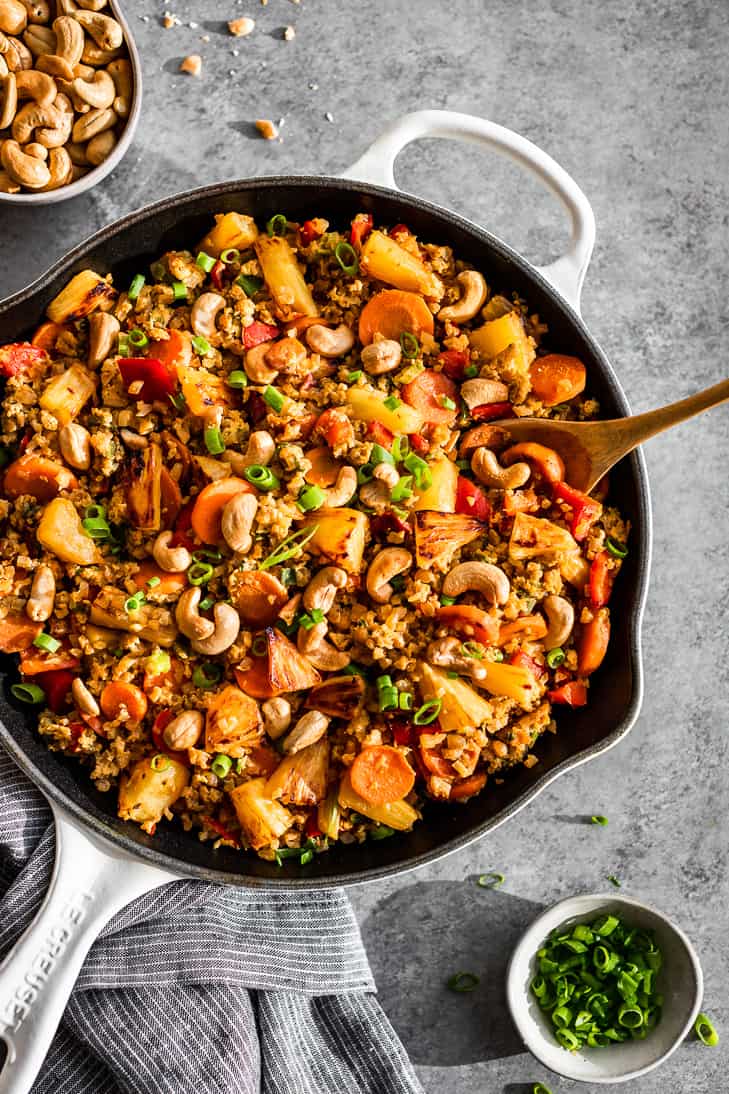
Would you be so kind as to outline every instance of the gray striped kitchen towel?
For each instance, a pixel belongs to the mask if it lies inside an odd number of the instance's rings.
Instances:
[[[221,887],[191,881],[171,883],[137,900],[111,920],[91,950],[33,1094],[349,1094],[423,1094],[408,1057],[373,994],[374,985],[353,912],[342,890],[284,895]],[[43,797],[0,749],[0,939],[0,958],[14,943],[40,906],[53,867],[54,842],[50,813]]]

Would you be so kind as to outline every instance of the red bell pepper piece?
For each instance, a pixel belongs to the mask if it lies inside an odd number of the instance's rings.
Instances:
[[[242,340],[244,348],[249,349],[254,347],[264,342],[273,340],[279,335],[279,329],[276,325],[264,323],[259,321],[255,321],[242,330]]]
[[[316,430],[321,433],[326,443],[330,448],[334,448],[347,442],[352,432],[351,422],[343,410],[336,408],[331,408],[324,411],[316,420]]]
[[[367,437],[374,442],[379,444],[390,452],[394,439],[394,434],[381,423],[376,421],[372,421],[367,424],[366,431]]]
[[[28,343],[13,343],[0,347],[0,376],[8,378],[44,365],[47,360],[46,350]]]
[[[408,227],[402,223],[398,223],[390,229],[388,234],[392,237],[399,235],[411,235],[410,231]]]
[[[221,290],[224,288],[226,279],[225,275],[228,268],[222,261],[218,260],[215,264],[210,272],[211,281],[216,289]]]
[[[540,679],[546,672],[545,668],[527,654],[518,649],[509,659],[509,665],[516,666],[525,669],[533,675],[536,679]]]
[[[427,439],[420,434],[409,434],[408,437],[411,449],[418,455],[424,455],[429,451],[430,445]]]
[[[314,218],[305,221],[299,229],[299,234],[302,242],[306,245],[310,244],[313,240],[321,237],[328,226],[327,222],[321,218]]]
[[[46,672],[37,677],[37,682],[44,692],[48,707],[55,713],[61,713],[67,705],[67,700],[75,675],[73,671],[65,669],[59,669]]]
[[[581,707],[587,705],[587,688],[583,682],[573,680],[552,691],[548,691],[548,698],[552,703],[557,704],[567,705],[571,707]]]
[[[71,737],[71,742],[70,751],[75,752],[77,751],[80,738],[86,728],[82,722],[75,722],[70,724],[69,729]]]
[[[253,424],[258,425],[266,418],[268,411],[268,407],[260,392],[249,390],[245,406]]]
[[[457,492],[454,512],[471,516],[480,521],[487,522],[491,514],[491,506],[484,492],[474,483],[463,475],[459,475],[457,482]]]
[[[240,847],[240,841],[221,823],[215,819],[207,815],[203,815],[201,818],[205,824],[222,838],[233,843],[235,847]]]
[[[553,485],[554,496],[569,505],[573,513],[570,529],[572,536],[579,542],[585,539],[593,523],[598,519],[602,512],[602,505],[587,495],[563,482],[558,482]]]
[[[481,421],[488,421],[512,418],[516,416],[512,405],[508,402],[498,402],[500,403],[483,404],[474,408],[470,411],[471,416],[474,420]]]
[[[309,838],[316,839],[321,837],[322,833],[318,825],[317,813],[313,812],[306,820],[304,828],[305,835]]]
[[[370,530],[373,538],[383,538],[388,534],[392,532],[402,532],[408,534],[411,532],[410,525],[391,510],[386,511],[370,518]]]
[[[374,220],[372,214],[366,213],[358,213],[351,223],[350,236],[350,242],[353,247],[360,248],[365,239],[371,231],[374,225]]]
[[[463,381],[465,372],[470,360],[470,355],[468,351],[464,351],[449,349],[440,353],[438,357],[438,361],[442,366],[442,371],[451,379],[455,381]]]
[[[141,382],[141,387],[133,392],[133,398],[149,402],[160,400],[165,401],[168,396],[174,394],[176,387],[176,375],[171,371],[159,360],[155,358],[129,358],[119,358],[118,364],[123,383],[126,391],[134,384]]]
[[[416,733],[416,728],[412,722],[400,718],[390,719],[390,727],[395,743],[402,747],[408,747],[412,746]]]
[[[591,565],[588,586],[590,603],[593,607],[598,609],[605,606],[609,601],[617,571],[612,568],[610,557],[607,551],[602,551],[596,556]]]

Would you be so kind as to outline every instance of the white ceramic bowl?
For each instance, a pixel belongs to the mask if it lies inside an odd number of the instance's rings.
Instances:
[[[507,970],[507,999],[512,1018],[527,1048],[546,1067],[566,1078],[598,1084],[615,1084],[636,1078],[654,1069],[671,1055],[689,1033],[699,1012],[703,995],[703,975],[696,953],[685,934],[665,916],[653,908],[627,897],[610,894],[585,894],[563,900],[540,915],[527,929],[514,951]],[[663,967],[656,982],[664,1000],[661,1021],[645,1039],[619,1043],[602,1048],[589,1048],[573,1053],[562,1048],[554,1038],[549,1020],[540,1009],[530,990],[530,984],[536,973],[536,953],[552,930],[563,925],[589,921],[606,912],[616,914],[630,925],[653,930],[663,955]]]
[[[42,192],[32,192],[28,191],[15,194],[0,193],[0,205],[40,206],[58,203],[80,195],[92,188],[112,171],[123,157],[132,141],[140,115],[142,96],[142,71],[140,57],[127,20],[120,8],[118,0],[108,0],[110,12],[122,27],[133,75],[133,98],[129,114],[116,146],[105,161],[74,182],[54,190]]]

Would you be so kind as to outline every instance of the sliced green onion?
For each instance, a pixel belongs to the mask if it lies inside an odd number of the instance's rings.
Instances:
[[[244,478],[259,489],[265,492],[277,489],[280,485],[280,481],[277,477],[267,466],[254,464],[244,469],[243,474]]]
[[[591,822],[592,824],[605,827],[609,822],[607,817],[603,815],[592,815],[591,818]]]
[[[340,671],[344,675],[358,675],[363,677],[367,677],[367,670],[365,667],[351,661],[350,664]]]
[[[203,336],[196,335],[191,338],[192,345],[196,353],[201,356],[204,356],[210,353],[211,347],[208,341]]]
[[[401,400],[397,396],[392,395],[385,399],[383,402],[384,407],[391,411],[393,411],[400,407],[402,404]]]
[[[214,601],[211,597],[205,597],[200,601],[199,606],[199,611],[204,611],[208,610],[213,607]]]
[[[456,410],[456,404],[452,398],[444,394],[440,399],[441,405],[444,409],[452,410]]]
[[[443,705],[442,699],[431,699],[418,708],[413,717],[414,725],[427,725],[436,721],[439,715]]]
[[[245,372],[241,370],[234,370],[228,375],[227,382],[228,386],[241,389],[247,387],[248,383],[248,378]]]
[[[297,572],[292,568],[286,567],[281,570],[279,577],[282,584],[289,586],[297,584]]]
[[[158,576],[154,576],[149,578],[146,583],[149,588],[154,588],[161,584],[161,580]]]
[[[217,754],[211,764],[211,769],[216,776],[220,778],[224,778],[230,773],[232,766],[232,761],[230,757],[224,754]]]
[[[241,288],[245,292],[248,297],[253,297],[259,292],[263,284],[262,279],[251,275],[241,274],[235,279],[234,284]]]
[[[627,1029],[637,1029],[643,1025],[644,1020],[644,1016],[640,1007],[635,1004],[629,1004],[625,1003],[620,1009],[618,1013],[618,1022]]]
[[[213,575],[214,571],[212,564],[202,562],[195,562],[187,569],[187,579],[190,584],[196,586],[201,586],[207,584]]]
[[[381,445],[375,442],[372,446],[370,458],[371,463],[376,466],[382,463],[386,463],[394,466],[395,461],[393,455]]]
[[[565,655],[564,650],[560,647],[555,647],[547,652],[546,659],[548,665],[552,670],[565,662]]]
[[[499,663],[504,661],[504,654],[502,650],[496,649],[492,651],[491,660],[494,662]]]
[[[45,692],[38,685],[26,683],[12,684],[10,689],[13,696],[22,703],[37,705],[45,700]]]
[[[301,489],[297,501],[297,506],[304,512],[313,511],[321,507],[326,499],[326,491],[315,485],[311,485]]]
[[[359,370],[354,370],[348,373],[345,381],[348,385],[352,385],[358,382],[362,378],[363,372],[360,368]]]
[[[354,249],[348,242],[340,241],[336,246],[334,250],[334,255],[339,265],[344,272],[349,275],[353,275],[357,273],[359,269],[359,264],[357,254]]]
[[[118,336],[118,341],[117,352],[119,356],[124,357],[132,356],[132,348],[127,333],[120,333]]]
[[[308,528],[301,528],[287,537],[276,547],[272,553],[259,564],[259,570],[266,570],[300,554],[304,547],[317,532],[320,525],[316,524]]]
[[[373,469],[372,465],[368,463],[359,467],[357,470],[357,481],[360,486],[373,480]]]
[[[90,538],[101,541],[111,537],[111,528],[105,519],[99,518],[86,518],[82,520],[82,525],[85,531]]]
[[[400,343],[403,356],[407,359],[414,359],[420,354],[420,344],[417,338],[412,332],[404,331],[400,336]]]
[[[135,328],[127,334],[128,342],[137,349],[145,347],[148,343],[148,337],[143,331]]]
[[[407,500],[412,497],[413,491],[412,489],[413,475],[406,475],[401,477],[392,489],[390,495],[391,500],[396,503]]]
[[[225,452],[225,446],[220,429],[214,426],[205,427],[204,434],[204,442],[208,452],[212,455],[217,455]]]
[[[126,599],[124,603],[124,608],[127,613],[131,613],[137,611],[146,601],[144,594],[140,591],[139,591]]]
[[[413,709],[414,703],[412,693],[403,691],[399,693],[398,705],[400,710],[408,711]]]
[[[470,640],[463,643],[460,648],[461,653],[465,656],[472,659],[483,660],[485,655],[484,647],[479,643]]]
[[[479,374],[479,370],[478,366],[474,365],[470,365],[465,368],[464,372],[464,376],[469,379],[477,377]]]
[[[314,852],[310,848],[303,851],[300,857],[300,865],[306,865],[312,861],[314,857]]]
[[[370,831],[370,838],[377,841],[388,838],[395,835],[395,830],[384,824],[379,824]]]
[[[499,888],[504,883],[506,879],[504,874],[497,872],[489,872],[479,876],[477,880],[477,885],[482,888],[495,889]]]
[[[151,758],[150,765],[153,770],[159,772],[165,770],[171,766],[171,761],[169,757],[161,752]]]
[[[287,218],[282,214],[277,214],[270,218],[266,225],[267,234],[271,237],[279,235],[283,235],[286,233],[288,226]]]
[[[268,651],[268,644],[265,635],[258,634],[254,639],[251,646],[251,651],[254,656],[258,657],[262,657],[266,655]]]
[[[220,259],[224,264],[228,265],[236,263],[240,261],[240,251],[236,248],[227,248],[221,252]]]
[[[406,434],[402,436],[396,436],[394,439],[392,449],[392,454],[395,462],[401,462],[408,454],[410,450],[410,442]]]
[[[703,1012],[698,1015],[694,1025],[694,1031],[701,1042],[709,1047],[715,1047],[720,1041],[719,1035],[713,1024],[707,1015]]]
[[[410,452],[402,461],[405,468],[413,474],[417,488],[421,490],[428,489],[432,483],[432,473],[426,461],[414,453]]]
[[[60,647],[62,643],[50,635],[43,632],[35,637],[32,644],[37,648],[52,654],[56,652]]]
[[[537,1082],[539,1083],[535,1083],[532,1089],[532,1094],[552,1094],[551,1090],[541,1082]]]
[[[208,273],[213,269],[216,263],[216,259],[202,251],[198,253],[196,260],[196,265],[205,272]]]
[[[614,875],[608,875],[607,879],[617,888],[621,888],[621,883],[619,879]]]
[[[187,406],[183,392],[179,392],[174,394],[170,394],[168,397],[172,405],[180,412],[184,412]]]
[[[270,385],[265,388],[263,395],[263,399],[276,413],[280,412],[284,405],[285,397],[274,387]]]
[[[187,287],[181,282],[176,280],[172,282],[173,298],[173,303],[187,302],[188,296]]]
[[[606,549],[610,555],[618,559],[624,559],[628,554],[628,549],[627,545],[617,540],[612,537],[608,536],[605,542]]]
[[[467,993],[475,990],[480,982],[480,977],[473,973],[469,972],[459,972],[449,977],[446,983],[448,988],[454,992],[463,993]]]
[[[222,679],[223,673],[223,669],[221,665],[211,662],[201,664],[193,671],[192,681],[193,685],[203,690],[210,690]]]
[[[137,300],[146,281],[145,276],[141,274],[136,274],[132,280],[127,294],[128,298],[131,302],[135,302]]]
[[[192,556],[194,562],[209,561],[217,563],[222,561],[222,554],[218,549],[204,548],[196,550]]]
[[[440,600],[440,604],[443,606],[453,606],[456,602],[456,598],[442,594],[441,593]]]

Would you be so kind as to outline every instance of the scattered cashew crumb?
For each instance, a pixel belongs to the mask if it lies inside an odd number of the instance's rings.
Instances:
[[[290,25],[285,28],[283,32],[283,36],[284,40],[288,41],[292,41],[295,37],[296,32],[293,26]]]
[[[162,19],[162,24],[165,29],[169,29],[180,25],[180,21],[177,15],[174,14],[169,11],[164,11]]]
[[[187,23],[190,29],[198,29],[199,25],[197,22],[191,21]]]
[[[276,127],[272,121],[267,119],[256,120],[255,125],[261,136],[268,140],[272,140],[276,138],[278,134]]]
[[[330,112],[326,112],[325,114],[325,118],[328,122],[332,123],[334,120],[333,114]]]
[[[255,25],[255,21],[249,17],[241,17],[228,22],[228,27],[230,34],[239,37],[244,37],[250,35],[254,29]]]
[[[200,56],[193,54],[184,58],[180,65],[180,71],[182,72],[196,77],[200,75],[202,67],[202,60]]]

